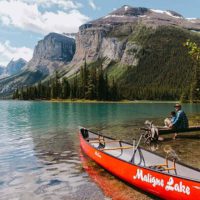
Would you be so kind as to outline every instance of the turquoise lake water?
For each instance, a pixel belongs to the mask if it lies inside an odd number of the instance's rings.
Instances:
[[[129,104],[107,103],[60,103],[40,102],[18,101],[0,101],[0,178],[0,199],[4,200],[19,199],[55,200],[58,199],[77,200],[86,199],[91,200],[118,199],[103,188],[102,181],[117,192],[123,188],[124,193],[123,199],[154,199],[154,198],[123,183],[96,165],[89,159],[83,155],[79,146],[79,141],[77,136],[78,126],[81,125],[103,133],[116,138],[130,141],[134,138],[139,138],[139,127],[143,126],[144,121],[148,119],[159,125],[162,125],[164,118],[168,116],[173,107],[174,103],[139,103]],[[200,138],[198,133],[181,135],[176,141],[171,140],[171,136],[167,136],[168,139],[154,148],[158,153],[163,154],[163,146],[170,144],[180,157],[181,161],[200,169]],[[184,109],[189,117],[194,119],[194,123],[200,123],[200,104],[185,104]]]

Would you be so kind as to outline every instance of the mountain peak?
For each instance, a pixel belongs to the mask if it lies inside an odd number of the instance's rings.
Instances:
[[[20,58],[16,60],[12,59],[8,64],[6,68],[6,72],[8,75],[12,75],[17,73],[21,71],[23,67],[27,64],[27,61],[22,58]]]
[[[125,11],[130,10],[128,9],[134,8],[128,5],[125,5],[121,8],[124,8]]]
[[[20,72],[21,72],[27,63],[27,61],[22,58],[20,58],[16,60],[12,59],[10,61],[7,65],[6,67],[1,67],[0,65],[0,78],[4,78],[10,76],[11,76]]]
[[[125,5],[120,8],[110,13],[110,15],[116,15],[120,16],[118,15],[123,16],[121,15],[126,16],[133,16],[144,15],[147,11],[148,13],[149,9],[142,7],[132,7],[128,5]]]
[[[17,63],[22,62],[27,63],[27,61],[25,59],[21,58],[16,59],[16,61],[13,57],[8,64],[7,66],[12,63]]]
[[[115,10],[107,15],[98,19],[94,20],[80,26],[78,30],[93,29],[97,27],[101,29],[106,29],[106,30],[114,26],[127,23],[131,23],[135,24],[140,23],[155,28],[161,26],[179,26],[181,27],[189,30],[200,31],[199,22],[200,20],[196,19],[187,19],[185,18],[180,14],[174,11],[169,10],[165,10],[153,9],[142,7],[132,7],[128,5],[125,5],[120,8]]]

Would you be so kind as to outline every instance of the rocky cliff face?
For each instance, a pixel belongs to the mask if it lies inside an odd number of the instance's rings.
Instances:
[[[66,64],[71,61],[74,55],[75,51],[75,41],[73,38],[69,38],[63,35],[55,33],[50,33],[50,34],[46,36],[43,40],[39,41],[34,50],[33,57],[29,63],[28,64],[27,69],[33,71],[38,70],[44,74],[45,75],[49,75],[54,74],[55,70],[59,70],[64,64]]]
[[[79,69],[79,68],[83,63],[86,57],[87,63],[94,62],[99,58],[105,58],[106,62],[104,64],[104,68],[113,60],[125,65],[131,65],[135,66],[138,62],[137,54],[141,49],[141,45],[130,40],[130,34],[131,38],[137,30],[139,26],[145,26],[150,28],[155,29],[161,26],[170,26],[179,27],[183,28],[187,30],[200,31],[200,20],[196,19],[186,19],[181,15],[173,11],[165,11],[143,8],[135,8],[128,6],[123,6],[123,7],[111,13],[106,16],[83,25],[79,29],[79,31],[76,37],[76,52],[72,61],[68,68],[67,72],[67,76],[69,76]]]

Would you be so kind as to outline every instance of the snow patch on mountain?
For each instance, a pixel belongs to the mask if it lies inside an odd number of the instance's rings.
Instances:
[[[177,18],[183,18],[181,16],[173,15],[171,12],[167,11],[160,10],[156,9],[150,9],[151,11],[157,13],[161,14],[165,14],[172,17]]]
[[[125,15],[108,15],[104,17],[104,19],[111,18],[123,18],[128,16]],[[129,17],[130,17],[130,16],[129,15]],[[132,15],[132,17],[133,17],[133,16]]]
[[[128,6],[124,6],[125,11],[126,11],[131,7]]]

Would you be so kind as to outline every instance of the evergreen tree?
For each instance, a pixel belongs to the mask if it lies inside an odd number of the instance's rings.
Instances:
[[[80,98],[86,98],[87,88],[88,90],[88,85],[89,71],[87,66],[86,57],[85,59],[83,67],[82,65],[80,69],[80,72],[79,77],[80,77],[79,81],[80,79],[79,84],[77,90],[77,97]]]
[[[109,88],[108,79],[107,72],[104,76],[104,85],[103,89],[104,87],[103,98],[104,100],[108,100],[109,98]]]
[[[74,79],[73,80],[73,81],[70,92],[70,98],[73,99],[77,98],[78,90],[78,85],[77,76],[77,72],[76,75]]]
[[[200,100],[200,47],[198,47],[196,43],[192,42],[189,40],[187,40],[185,44],[184,42],[184,47],[185,45],[188,49],[188,52],[192,59],[194,63],[193,70],[193,75],[194,73],[192,84],[191,82],[190,93],[190,100],[191,102],[195,102]]]
[[[103,89],[104,85],[104,77],[102,68],[102,64],[98,69],[97,80],[97,99],[99,100],[103,100],[103,99],[104,87]]]
[[[42,86],[41,81],[40,81],[37,86],[37,95],[38,99],[41,99],[42,97]]]
[[[61,88],[61,84],[59,78],[58,73],[56,70],[55,76],[53,80],[52,88],[51,93],[51,97],[55,99],[60,98],[61,98],[62,94]]]
[[[96,88],[94,78],[93,76],[92,78],[92,73],[89,73],[88,83],[85,95],[86,100],[87,99],[91,99],[91,100],[95,99],[96,93],[95,89],[96,91]]]
[[[110,100],[116,101],[114,100],[119,100],[118,89],[116,82],[115,82],[113,78],[112,83],[112,84],[110,88]]]
[[[64,78],[62,81],[62,98],[65,99],[69,98],[70,94],[70,85],[67,79],[68,78]]]
[[[19,99],[19,92],[18,87],[13,94],[13,97],[11,98],[15,99]]]

